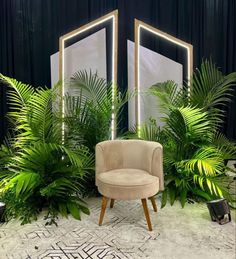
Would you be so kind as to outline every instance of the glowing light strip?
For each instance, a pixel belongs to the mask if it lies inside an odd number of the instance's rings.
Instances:
[[[138,42],[137,55],[138,59],[137,68],[137,78],[138,76],[137,83],[137,107],[138,111],[136,112],[138,112],[137,117],[137,127],[138,137],[140,137],[140,133],[141,119],[141,107],[140,102],[141,104],[140,96],[141,98],[140,91],[140,72],[139,74],[140,68],[139,69],[140,64],[139,60],[140,54],[140,27],[138,27]]]
[[[135,20],[135,86],[137,90],[137,95],[135,108],[136,114],[136,122],[138,137],[140,137],[141,114],[140,97],[140,72],[139,74],[140,68],[140,29],[142,28],[162,38],[166,39],[166,40],[184,48],[187,50],[187,74],[188,86],[190,86],[190,82],[191,77],[193,68],[193,47],[192,45],[161,31],[160,30],[149,25],[143,22],[136,19]],[[188,96],[190,93],[190,87],[188,89]]]
[[[64,76],[65,64],[65,57],[64,53],[65,45],[65,41],[70,39],[84,32],[105,22],[111,19],[112,19],[112,101],[113,103],[112,108],[114,112],[115,86],[117,82],[117,58],[118,36],[118,11],[116,10],[112,12],[75,30],[71,32],[68,33],[60,38],[60,61],[59,59],[60,64],[59,69],[60,69],[59,73],[62,87],[61,88],[61,92],[62,98],[61,102],[62,106],[62,119],[64,119],[65,115],[65,106],[64,102],[65,90],[64,80],[65,80]],[[112,113],[111,128],[111,139],[115,139],[116,135],[115,122],[115,115],[113,111]],[[65,125],[63,121],[62,126],[62,143],[64,143],[65,135]]]
[[[116,34],[116,30],[115,25],[116,27],[115,19],[115,15],[113,18],[113,22],[112,27],[113,25],[112,36],[112,62],[113,60],[112,65],[112,112],[111,129],[111,136],[112,140],[114,140],[116,136],[115,129],[115,115],[114,111],[115,107],[114,108],[115,94],[115,90],[116,84],[115,86],[117,79],[115,77],[115,66],[114,62],[116,55],[116,49],[115,42]]]

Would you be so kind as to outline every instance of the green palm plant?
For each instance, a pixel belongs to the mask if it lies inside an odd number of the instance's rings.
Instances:
[[[111,139],[112,135],[112,116],[114,119],[113,129],[119,127],[120,121],[120,116],[122,109],[127,101],[134,95],[126,93],[122,94],[119,92],[117,86],[94,74],[90,71],[79,71],[73,75],[73,76],[68,83],[69,84],[68,89],[70,89],[70,94],[66,95],[65,100],[65,121],[67,138],[71,144],[76,146],[76,144],[80,139],[85,146],[89,148],[90,152],[95,156],[95,147],[97,143],[106,140]],[[96,193],[95,186],[95,174],[91,170],[91,174],[87,176],[86,191],[86,195],[88,195]]]
[[[194,73],[190,87],[191,90],[189,94],[186,86],[180,87],[172,81],[161,83],[154,85],[150,88],[150,92],[158,98],[160,104],[159,109],[166,115],[163,119],[165,123],[156,139],[163,144],[164,152],[165,190],[162,195],[162,207],[165,207],[168,197],[172,206],[176,199],[179,199],[183,207],[188,199],[200,199],[209,200],[223,196],[228,199],[232,206],[235,199],[225,183],[229,177],[226,175],[227,167],[225,164],[225,159],[235,159],[236,155],[236,147],[235,143],[231,142],[221,133],[219,133],[224,114],[221,108],[230,101],[231,93],[231,89],[236,83],[236,73],[232,73],[226,76],[221,73],[211,61],[204,61],[199,69]],[[153,131],[153,124],[147,123],[141,127],[141,138],[150,140],[154,140],[146,132]]]
[[[11,123],[11,136],[9,140],[8,148],[2,145],[0,160],[4,166],[4,170],[0,172],[1,185],[1,193],[2,199],[6,201],[7,206],[6,215],[8,219],[18,217],[21,219],[23,224],[35,219],[40,211],[45,208],[48,212],[46,218],[51,223],[56,223],[56,219],[59,214],[66,217],[69,213],[77,219],[80,219],[80,212],[89,213],[87,206],[81,199],[81,195],[86,174],[90,171],[93,164],[93,160],[88,149],[79,142],[76,148],[70,146],[69,142],[65,140],[63,146],[61,143],[61,118],[56,116],[61,113],[52,110],[52,105],[56,97],[56,93],[57,89],[52,90],[40,88],[35,89],[32,87],[0,74],[0,79],[9,86],[8,97],[11,111],[8,115]],[[7,152],[11,154],[10,158],[6,161],[4,156]]]
[[[65,114],[65,119],[68,131],[67,133],[70,138],[75,138],[75,136],[79,134],[78,138],[82,139],[87,147],[92,151],[94,151],[95,145],[99,142],[104,140],[111,139],[111,129],[112,117],[116,118],[117,122],[116,126],[119,126],[119,116],[124,105],[132,96],[132,94],[125,93],[121,94],[118,90],[117,86],[94,74],[91,71],[89,72],[85,71],[79,71],[73,75],[69,83],[70,94],[66,95],[65,102],[66,111]]]

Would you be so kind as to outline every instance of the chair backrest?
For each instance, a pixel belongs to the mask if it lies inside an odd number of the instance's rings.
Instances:
[[[160,186],[160,190],[164,189],[163,172],[163,162],[162,145],[156,142],[147,141],[139,140],[114,140],[112,141],[106,141],[98,143],[96,147],[96,174],[116,169],[129,168],[145,170],[151,174],[159,177]]]

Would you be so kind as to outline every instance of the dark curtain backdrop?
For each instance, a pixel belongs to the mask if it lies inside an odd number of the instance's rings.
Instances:
[[[203,58],[211,58],[221,69],[225,74],[236,70],[236,0],[230,0],[0,0],[0,72],[6,75],[36,86],[50,85],[50,55],[58,51],[59,47],[58,40],[60,36],[115,9],[119,10],[119,84],[122,89],[127,89],[127,62],[126,58],[127,48],[127,39],[134,40],[134,17],[193,44],[194,48],[194,67],[198,66]],[[224,127],[224,131],[230,139],[236,139],[236,93],[234,90],[234,99],[227,111],[227,116]],[[0,87],[0,140],[5,135],[7,127],[5,116],[7,110],[6,93],[5,88]]]

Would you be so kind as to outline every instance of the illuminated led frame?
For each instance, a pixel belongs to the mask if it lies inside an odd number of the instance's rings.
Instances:
[[[189,87],[190,85],[190,81],[193,71],[193,47],[192,45],[177,38],[162,31],[143,22],[137,19],[135,19],[135,81],[135,89],[137,92],[137,94],[135,98],[135,119],[137,130],[138,135],[140,138],[140,131],[141,117],[140,111],[141,107],[140,106],[140,75],[139,70],[140,62],[139,58],[140,54],[140,30],[141,28],[146,30],[153,34],[165,39],[170,42],[186,49],[187,53],[187,77]],[[190,88],[187,90],[190,91]]]
[[[112,20],[112,102],[114,102],[115,92],[115,86],[117,83],[117,68],[118,46],[118,10],[115,10],[99,18],[68,33],[60,37],[59,42],[59,76],[61,83],[61,91],[62,119],[65,115],[65,106],[64,101],[65,91],[64,82],[65,84],[64,72],[65,58],[64,54],[65,46],[65,41],[77,36],[82,33],[103,23],[109,21],[107,20]],[[116,120],[115,115],[116,114],[112,113],[111,130],[111,138],[115,140],[116,132]],[[64,137],[65,125],[66,124],[62,123],[62,141],[64,144]],[[114,110],[114,105],[112,107]]]

